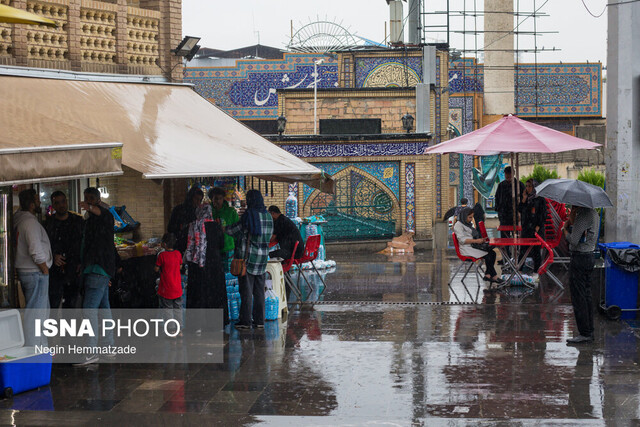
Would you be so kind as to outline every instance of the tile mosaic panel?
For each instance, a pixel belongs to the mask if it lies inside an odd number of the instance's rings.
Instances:
[[[481,64],[476,65],[476,62],[474,58],[467,58],[456,61],[450,62],[449,67],[449,94],[468,92],[476,92],[481,93],[484,89],[484,82],[483,65]]]
[[[473,182],[473,171],[474,165],[473,156],[469,155],[462,155],[462,163],[461,180],[462,188],[460,192],[464,197],[470,200],[473,200],[473,189],[474,191]]]
[[[293,194],[297,197],[298,197],[298,183],[288,184],[288,193]]]
[[[407,163],[405,166],[405,197],[406,231],[411,231],[415,232],[416,222],[415,220],[416,216],[415,184],[415,163]]]
[[[450,168],[449,175],[449,185],[452,186],[458,186],[459,184],[459,172],[456,168],[455,170],[451,169]]]
[[[473,123],[474,111],[474,104],[473,96],[451,96],[449,99],[449,124],[453,126],[457,136],[460,135],[472,132],[474,129]]]
[[[184,82],[193,84],[196,91],[201,95],[238,119],[278,118],[278,102],[277,89],[294,88],[312,88],[314,84],[314,60],[321,58],[317,54],[284,54],[283,60],[264,60],[258,59],[238,60],[235,67],[208,67],[186,68],[184,74]],[[338,66],[334,59],[324,57],[325,63],[318,66],[317,84],[319,88],[331,88],[338,87]]]
[[[296,156],[301,158],[324,157],[360,157],[367,156],[371,157],[388,156],[397,156],[422,155],[428,146],[428,142],[406,142],[402,143],[360,143],[338,144],[287,145],[289,144],[280,145],[281,148]]]
[[[602,63],[570,63],[568,64],[538,64],[537,71],[534,64],[519,64],[515,82],[517,114],[522,117],[550,117],[585,116],[602,117]],[[449,72],[449,93],[478,92],[483,92],[484,80],[483,63],[476,67],[473,59],[451,62]],[[536,78],[538,90],[536,92]],[[536,114],[536,104],[538,109]]]
[[[393,57],[391,58],[358,58],[356,61],[356,88],[371,87],[410,87],[422,81],[422,57]]]
[[[474,116],[474,100],[473,96],[451,96],[449,99],[449,125],[453,127],[456,135],[468,134],[474,130],[473,118]],[[456,168],[455,180],[450,173],[450,184],[458,184],[460,197],[472,198],[473,192],[473,157],[468,155],[460,155],[450,154],[450,169]]]
[[[350,166],[368,173],[376,178],[383,184],[390,189],[399,201],[400,188],[399,179],[399,162],[356,162],[352,163],[313,163],[313,165],[329,175],[333,176]],[[309,196],[313,193],[314,189],[304,184],[303,187],[304,202],[306,202]]]

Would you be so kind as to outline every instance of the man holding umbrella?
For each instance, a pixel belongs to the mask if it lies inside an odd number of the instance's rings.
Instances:
[[[567,340],[569,344],[587,343],[593,341],[594,324],[591,288],[591,277],[594,267],[594,252],[598,239],[600,218],[594,207],[609,207],[613,205],[607,194],[602,188],[580,181],[568,179],[550,179],[541,184],[536,188],[538,196],[564,203],[570,204],[572,208],[570,215],[563,228],[563,232],[568,242],[571,254],[570,259],[569,273],[571,298],[579,335]]]
[[[564,225],[563,232],[569,244],[569,248],[571,253],[569,271],[571,298],[579,334],[567,340],[569,344],[585,343],[593,341],[594,325],[591,286],[591,277],[594,267],[594,252],[598,238],[599,215],[593,208],[574,206],[571,211],[568,221]]]

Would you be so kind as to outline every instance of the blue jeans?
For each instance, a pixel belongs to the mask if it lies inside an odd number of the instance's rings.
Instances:
[[[17,272],[22,286],[22,290],[26,301],[24,320],[25,346],[43,345],[47,346],[47,338],[43,336],[41,337],[35,337],[35,320],[40,318],[45,320],[49,315],[49,298],[48,294],[49,282],[49,275],[45,275],[40,272]]]
[[[112,319],[109,301],[109,284],[110,278],[106,276],[95,274],[84,274],[84,289],[83,310],[84,316],[90,320],[92,328],[96,335],[88,337],[88,346],[93,347],[98,346],[98,336],[102,336],[102,332],[98,327],[98,313],[100,310],[100,314],[103,319]],[[103,338],[102,345],[114,345],[113,333],[110,329]]]

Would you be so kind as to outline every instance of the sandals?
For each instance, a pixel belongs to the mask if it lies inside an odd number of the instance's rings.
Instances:
[[[501,285],[505,283],[505,281],[500,278],[495,279],[491,278],[489,281],[491,282],[489,283],[495,283],[499,285]]]

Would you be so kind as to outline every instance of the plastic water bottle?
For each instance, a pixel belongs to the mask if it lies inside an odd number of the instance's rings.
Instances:
[[[285,206],[285,216],[286,216],[291,219],[296,218],[298,215],[298,202],[297,198],[292,191],[291,193],[290,191],[288,198],[286,199]]]
[[[279,300],[277,296],[270,289],[265,295],[265,320],[277,320],[278,316],[279,304]]]
[[[320,245],[318,249],[318,253],[317,260],[324,261],[326,257],[324,245]]]
[[[229,314],[230,320],[237,320],[239,317],[239,301],[236,299],[231,299],[229,302]]]

